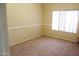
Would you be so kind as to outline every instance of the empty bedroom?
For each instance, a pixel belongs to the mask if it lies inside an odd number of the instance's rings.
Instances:
[[[77,3],[7,3],[6,6],[6,15],[7,23],[8,35],[8,39],[10,40],[8,40],[10,56],[79,56],[79,4]]]

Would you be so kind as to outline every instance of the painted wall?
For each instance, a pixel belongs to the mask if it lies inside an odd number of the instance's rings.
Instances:
[[[17,43],[18,43],[31,39],[42,35],[42,30],[41,32],[42,28],[42,24],[41,26],[42,22],[42,4],[33,4],[29,3],[28,5],[28,3],[26,4],[22,3],[24,4],[19,3],[21,4],[7,4],[7,19],[8,27],[9,39],[10,43],[8,44],[13,45]]]
[[[78,41],[77,36],[78,38],[78,34],[74,34],[62,32],[59,32],[52,30],[52,11],[55,10],[66,10],[70,9],[68,10],[73,9],[78,10],[79,8],[79,4],[64,4],[60,3],[62,4],[44,4],[44,11],[43,9],[44,13],[43,28],[43,35],[46,35],[51,37],[63,39],[71,41],[76,42]]]
[[[12,45],[25,41],[26,41],[28,40],[39,36],[44,35],[57,38],[63,39],[75,42],[79,41],[76,39],[79,35],[79,32],[78,34],[74,34],[61,32],[53,31],[51,26],[52,24],[52,18],[51,20],[52,16],[52,12],[53,10],[57,10],[72,9],[79,9],[79,4],[33,4],[29,3],[25,4],[24,3],[22,4],[7,4],[7,21],[8,27],[9,41],[10,41],[9,44]]]

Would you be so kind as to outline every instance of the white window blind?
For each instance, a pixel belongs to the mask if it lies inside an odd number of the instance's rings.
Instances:
[[[52,14],[52,30],[55,30],[67,32],[76,33],[77,32],[78,22],[78,11],[53,11]]]

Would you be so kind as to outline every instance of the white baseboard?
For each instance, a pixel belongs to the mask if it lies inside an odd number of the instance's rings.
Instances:
[[[31,36],[30,38],[20,41],[10,44],[10,46],[12,46],[23,42],[36,38],[41,36],[43,35],[34,35],[36,36]]]
[[[75,39],[71,40],[68,40],[68,38],[60,38],[56,36],[56,37],[49,35],[43,34],[43,35],[53,38],[64,40],[74,42],[76,42],[77,44],[78,40],[79,39],[77,39],[73,40]]]

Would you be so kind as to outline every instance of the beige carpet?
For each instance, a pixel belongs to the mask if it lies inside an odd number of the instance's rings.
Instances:
[[[49,37],[45,36],[41,36],[41,37],[30,40],[17,45],[10,47],[10,49],[11,55],[16,56],[79,56],[79,44],[77,43],[75,43],[68,41],[57,39],[53,39]]]

